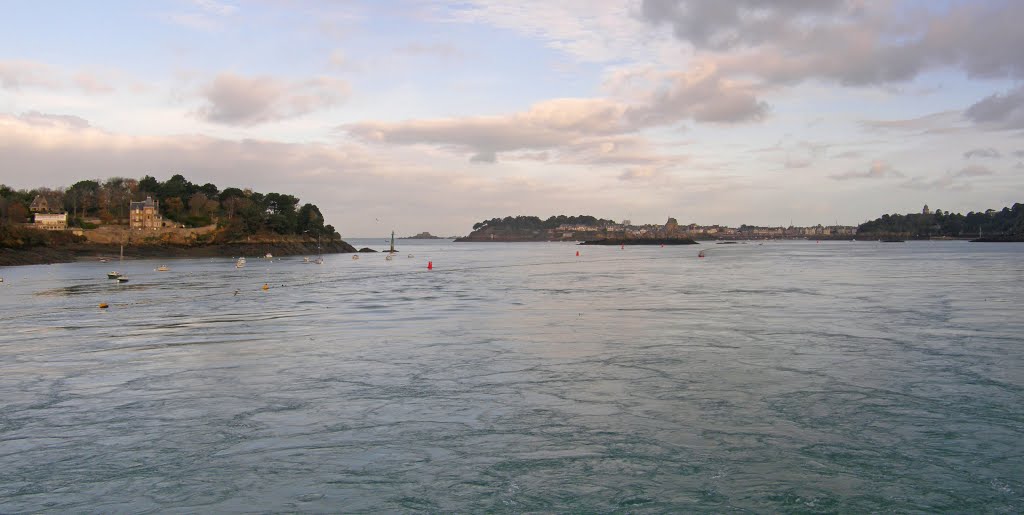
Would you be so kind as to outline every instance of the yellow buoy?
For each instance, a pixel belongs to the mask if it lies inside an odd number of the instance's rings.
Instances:
[[[262,287],[263,290],[269,290],[269,286],[266,282]]]
[[[108,304],[106,303],[99,303],[98,307],[101,308],[108,308]]]

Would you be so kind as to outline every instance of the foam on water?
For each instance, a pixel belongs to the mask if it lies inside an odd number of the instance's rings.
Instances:
[[[697,247],[588,247],[579,259],[569,244],[461,244],[403,241],[417,258],[385,261],[383,255],[327,256],[324,266],[303,264],[301,257],[252,261],[239,270],[229,258],[126,262],[120,269],[133,280],[120,285],[104,277],[111,264],[83,263],[5,269],[0,299],[0,512],[301,511],[491,511],[674,512],[744,510],[763,512],[866,512],[870,511],[1019,512],[1024,508],[1024,373],[1024,246],[1018,244],[795,242],[708,247],[707,258],[696,259]],[[172,272],[152,271],[167,262]]]

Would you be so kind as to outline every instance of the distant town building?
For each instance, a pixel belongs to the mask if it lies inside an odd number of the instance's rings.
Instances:
[[[34,227],[46,230],[65,230],[67,227],[67,213],[55,214],[50,214],[38,212],[34,214]]]
[[[928,215],[930,214],[930,210],[928,205],[926,204],[925,204],[922,210],[922,214],[924,215]]]
[[[151,197],[146,197],[145,201],[133,202],[130,203],[130,227],[133,229],[157,229],[163,226],[163,220],[158,208],[158,201],[154,201]]]

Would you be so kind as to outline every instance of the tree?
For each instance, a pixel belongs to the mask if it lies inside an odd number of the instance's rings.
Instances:
[[[147,175],[138,181],[138,192],[140,196],[147,194],[157,198],[160,188],[160,184],[153,176]],[[142,198],[138,198],[138,200],[142,200]]]
[[[297,233],[302,233],[306,231],[316,234],[321,233],[326,230],[322,214],[316,205],[310,203],[306,203],[299,209],[297,217],[297,225],[296,229]]]
[[[94,180],[85,180],[74,183],[65,193],[65,203],[68,210],[72,212],[73,216],[84,217],[88,211],[96,206],[97,198],[99,192],[100,186],[99,182]],[[82,211],[78,212],[79,208]]]
[[[7,217],[10,223],[24,223],[26,220],[30,210],[21,202],[16,201],[9,203],[7,210]]]

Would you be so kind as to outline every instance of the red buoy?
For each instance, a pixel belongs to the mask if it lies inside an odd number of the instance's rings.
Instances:
[[[620,250],[624,250],[624,244],[621,244],[620,246]]]
[[[432,262],[433,261],[428,261],[428,265],[427,268],[428,270],[432,270],[433,267]]]
[[[580,255],[579,251],[577,249],[576,253],[576,257],[579,257]]]

